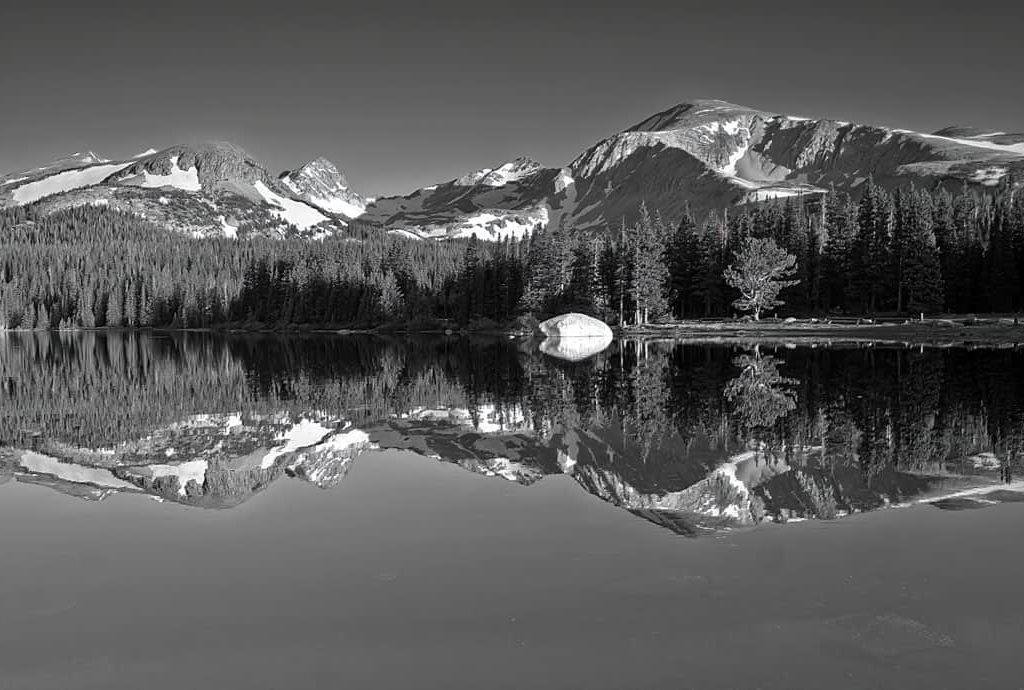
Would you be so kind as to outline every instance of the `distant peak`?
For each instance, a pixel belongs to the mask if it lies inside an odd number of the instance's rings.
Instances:
[[[293,171],[285,171],[279,176],[283,179],[304,178],[317,180],[322,184],[343,188],[348,188],[348,181],[333,162],[326,158],[321,156],[306,163],[298,169]]]
[[[651,116],[625,131],[631,132],[654,131],[683,128],[726,119],[747,116],[775,117],[776,114],[716,99],[698,99],[677,104]]]
[[[109,162],[109,159],[104,158],[92,151],[87,151],[85,152],[76,152],[69,157],[71,159],[76,159],[88,163],[98,163]]]
[[[326,158],[321,156],[307,163],[304,167],[315,167],[319,168],[336,170],[338,169],[333,162]]]
[[[493,168],[485,168],[471,172],[457,179],[456,184],[462,186],[470,186],[480,184],[491,186],[501,186],[529,175],[543,168],[542,164],[527,156],[520,156],[504,162]]]

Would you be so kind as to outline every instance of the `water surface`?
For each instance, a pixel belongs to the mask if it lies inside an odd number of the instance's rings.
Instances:
[[[629,687],[753,688],[1020,687],[1014,654],[1024,643],[1024,609],[1019,600],[1024,507],[1018,483],[1024,439],[1024,352],[1005,350],[756,347],[621,343],[583,362],[563,362],[516,341],[53,334],[0,338],[0,638],[0,688]]]

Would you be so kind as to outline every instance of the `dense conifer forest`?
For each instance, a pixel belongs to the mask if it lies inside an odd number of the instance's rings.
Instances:
[[[197,328],[229,325],[243,327],[505,326],[525,315],[540,317],[572,309],[626,324],[677,318],[730,316],[736,293],[722,277],[745,238],[770,238],[796,258],[794,285],[783,290],[778,315],[1016,312],[1024,308],[1024,197],[1003,187],[984,194],[966,187],[959,193],[906,188],[890,193],[869,181],[858,200],[839,192],[808,200],[791,198],[712,214],[698,223],[689,213],[670,221],[643,209],[635,225],[583,231],[555,227],[519,241],[491,242],[468,239],[422,242],[354,224],[349,235],[321,241],[200,239],[173,234],[138,217],[91,205],[38,216],[32,207],[0,211],[0,330],[117,327]]]

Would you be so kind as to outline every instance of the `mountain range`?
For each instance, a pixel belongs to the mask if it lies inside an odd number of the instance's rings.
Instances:
[[[110,161],[88,151],[29,170],[0,177],[0,208],[34,204],[39,213],[91,204],[133,213],[169,229],[198,236],[322,238],[350,233],[354,224],[373,225],[416,238],[477,237],[496,240],[522,236],[539,226],[594,231],[634,221],[642,201],[672,223],[688,205],[698,218],[714,210],[778,198],[819,195],[831,188],[856,194],[869,178],[889,189],[911,183],[924,188],[974,186],[982,189],[1024,183],[1024,135],[960,127],[925,133],[825,119],[816,120],[763,111],[716,100],[700,100],[674,106],[598,142],[562,167],[548,167],[523,156],[403,195],[370,198],[355,192],[337,166],[322,157],[276,176],[235,144],[217,143],[150,149],[128,160]]]
[[[328,490],[342,484],[355,461],[368,461],[384,450],[400,450],[459,466],[467,471],[528,486],[552,475],[568,476],[593,496],[679,534],[695,535],[770,521],[841,517],[845,514],[954,496],[998,496],[999,486],[989,474],[923,474],[889,470],[869,481],[855,466],[838,470],[822,458],[823,446],[793,447],[778,454],[757,443],[727,451],[699,443],[684,444],[676,429],[653,435],[645,451],[614,420],[579,428],[556,425],[543,435],[533,432],[522,409],[484,405],[476,409],[421,407],[359,428],[346,421],[321,414],[207,414],[190,416],[114,447],[89,449],[38,436],[32,448],[0,448],[0,484],[9,479],[44,486],[88,500],[102,500],[116,493],[140,493],[164,501],[212,509],[229,509],[249,500],[277,481],[290,476]],[[988,453],[971,458],[972,467],[986,468],[995,457]]]

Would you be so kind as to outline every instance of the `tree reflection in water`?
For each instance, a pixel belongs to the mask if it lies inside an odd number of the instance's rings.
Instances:
[[[790,388],[800,382],[796,379],[783,377],[778,370],[782,360],[769,355],[763,355],[756,345],[752,353],[740,355],[733,360],[733,364],[741,370],[740,374],[726,383],[722,394],[733,406],[733,410],[740,422],[741,428],[749,434],[759,429],[772,428],[776,422],[796,408],[796,393]]]

